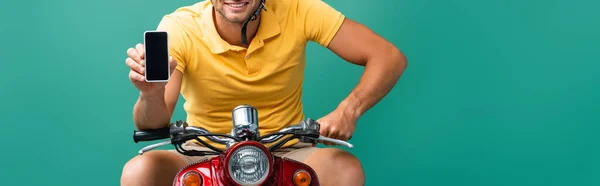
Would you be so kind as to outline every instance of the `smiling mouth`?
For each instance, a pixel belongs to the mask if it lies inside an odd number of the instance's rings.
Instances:
[[[224,3],[228,6],[234,8],[240,8],[250,3],[244,2],[241,3]]]

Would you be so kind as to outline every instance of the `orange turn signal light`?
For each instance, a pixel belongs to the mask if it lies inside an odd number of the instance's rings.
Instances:
[[[300,170],[295,173],[293,177],[293,182],[295,186],[309,186],[311,182],[311,178],[310,174],[306,171],[304,170]]]
[[[199,174],[195,172],[189,172],[185,174],[183,180],[183,186],[201,186],[202,182],[202,181]]]

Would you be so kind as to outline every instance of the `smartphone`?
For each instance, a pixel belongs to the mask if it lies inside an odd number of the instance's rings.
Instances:
[[[169,52],[168,37],[168,33],[165,31],[145,31],[144,34],[145,61],[145,77],[147,82],[165,82],[169,81],[170,75]]]

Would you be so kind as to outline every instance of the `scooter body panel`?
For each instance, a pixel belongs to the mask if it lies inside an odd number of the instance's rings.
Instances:
[[[238,185],[232,182],[231,182],[225,172],[224,165],[224,154],[210,159],[190,165],[180,171],[177,175],[174,182],[174,186],[184,186],[183,183],[184,177],[187,173],[192,172],[198,173],[202,179],[202,183],[201,186],[225,186]],[[274,155],[274,164],[270,173],[267,179],[262,186],[295,186],[293,178],[298,171],[304,171],[310,174],[311,180],[310,186],[319,186],[319,181],[315,171],[307,165],[301,162],[286,158],[282,158]]]

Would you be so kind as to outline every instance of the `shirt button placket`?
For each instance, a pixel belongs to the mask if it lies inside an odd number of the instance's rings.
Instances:
[[[253,65],[248,61],[250,57],[250,54],[247,54],[245,57],[246,63],[248,70],[248,74],[252,74],[255,70],[253,67]]]

